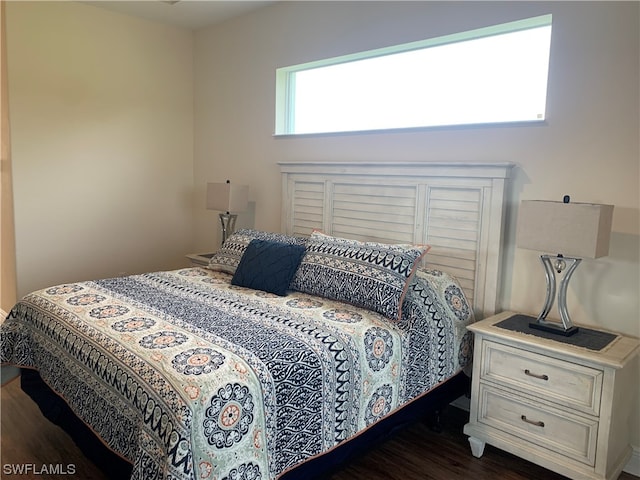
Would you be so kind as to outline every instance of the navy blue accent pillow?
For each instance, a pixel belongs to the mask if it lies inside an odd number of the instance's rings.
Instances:
[[[297,245],[268,240],[252,239],[248,245],[231,280],[231,284],[268,292],[281,296],[285,295],[301,261],[305,253],[305,246]]]

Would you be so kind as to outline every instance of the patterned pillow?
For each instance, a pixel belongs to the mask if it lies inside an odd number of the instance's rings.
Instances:
[[[423,255],[429,250],[429,246],[394,245],[370,242],[363,242],[329,236],[318,232],[313,232],[307,244],[306,253],[297,271],[291,286],[295,290],[353,304],[379,313],[394,321],[401,319],[401,308],[410,280],[418,266]]]
[[[209,269],[234,274],[239,264],[241,259],[251,240],[256,239],[267,240],[296,245],[300,245],[304,246],[309,239],[306,237],[294,236],[284,234],[268,232],[250,229],[240,229],[232,234],[210,260],[208,267]]]
[[[305,247],[301,245],[294,245],[266,240],[254,239],[248,245],[232,278],[231,284],[260,290],[281,296],[285,296],[293,277],[305,253]]]

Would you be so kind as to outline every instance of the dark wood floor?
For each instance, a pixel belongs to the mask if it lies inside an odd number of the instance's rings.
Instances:
[[[355,459],[338,472],[331,476],[329,480],[419,480],[493,479],[508,480],[561,480],[566,478],[487,445],[483,458],[477,459],[471,455],[466,436],[461,431],[468,416],[467,412],[451,406],[443,414],[443,431],[439,433],[432,431],[425,423],[418,423],[378,446],[364,456]],[[88,460],[81,454],[75,445],[63,431],[46,420],[29,397],[20,390],[19,381],[13,381],[1,388],[0,462],[2,466],[0,477],[8,478],[42,480],[78,479],[87,480],[106,480],[105,476]],[[59,464],[65,467],[72,463],[76,472],[72,475],[42,475],[42,465]],[[41,470],[37,474],[7,475],[7,465],[30,464]],[[619,480],[636,480],[639,478],[623,472]]]

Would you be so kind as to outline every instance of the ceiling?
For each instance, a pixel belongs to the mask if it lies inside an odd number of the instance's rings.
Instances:
[[[273,1],[217,0],[183,0],[175,1],[153,0],[123,1],[118,0],[104,1],[88,0],[81,2],[125,14],[193,30],[220,22],[275,2]]]

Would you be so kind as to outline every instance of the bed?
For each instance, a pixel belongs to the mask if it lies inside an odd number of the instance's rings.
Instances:
[[[2,326],[2,361],[23,367],[22,385],[47,416],[72,432],[75,439],[113,478],[152,479],[233,479],[310,478],[328,470],[351,452],[392,431],[395,425],[455,398],[466,388],[463,371],[470,361],[472,340],[465,325],[496,309],[505,191],[510,164],[339,164],[281,163],[283,195],[283,233],[241,230],[233,234],[205,268],[195,267],[55,286],[28,294],[15,306]]]

